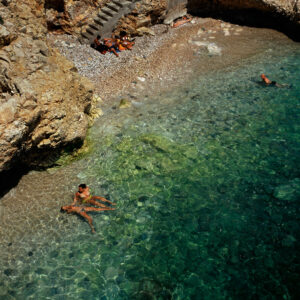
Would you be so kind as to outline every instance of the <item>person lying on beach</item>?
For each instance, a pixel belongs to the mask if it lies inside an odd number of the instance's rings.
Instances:
[[[99,34],[95,39],[93,44],[92,44],[94,48],[102,54],[105,55],[107,53],[108,49],[108,47],[101,42],[101,37]]]
[[[268,86],[284,87],[289,87],[289,85],[287,84],[279,84],[275,81],[271,81],[271,80],[267,78],[265,74],[261,74],[261,76],[260,76],[262,80],[263,83]]]
[[[115,208],[105,207],[106,208],[94,207],[78,206],[71,204],[73,205],[69,205],[63,206],[62,205],[61,210],[66,212],[69,213],[75,213],[81,216],[88,221],[89,224],[91,228],[92,233],[95,233],[95,230],[92,221],[93,221],[91,217],[87,214],[87,212],[96,211],[115,210]]]
[[[130,40],[129,36],[127,34],[125,31],[121,31],[120,34],[120,44],[124,51],[125,50],[132,50],[133,45],[135,44],[134,40]]]
[[[182,18],[174,22],[171,26],[172,28],[176,28],[182,25],[191,21],[193,19],[191,18],[186,17],[188,16],[183,16]]]
[[[90,193],[89,187],[85,184],[81,184],[78,186],[78,190],[75,194],[73,202],[71,205],[75,205],[80,204],[78,205],[86,204],[86,203],[101,207],[106,208],[107,206],[95,200],[96,199],[98,199],[104,202],[106,202],[112,205],[116,205],[116,204],[102,197],[98,196],[92,196]]]
[[[104,38],[104,45],[108,47],[108,51],[112,53],[116,56],[119,57],[119,56],[116,50],[114,40],[113,38]]]

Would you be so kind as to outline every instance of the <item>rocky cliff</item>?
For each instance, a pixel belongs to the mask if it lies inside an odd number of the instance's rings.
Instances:
[[[78,143],[85,137],[88,123],[87,114],[90,108],[93,94],[93,87],[89,82],[78,75],[74,66],[56,51],[48,46],[46,38],[47,30],[47,24],[45,16],[45,6],[52,1],[42,0],[38,1],[30,0],[15,1],[4,0],[0,2],[0,147],[0,172],[9,169],[22,163],[28,166],[38,166],[47,165],[56,152],[67,145]]]
[[[277,29],[280,31],[284,32],[296,40],[300,40],[300,0],[188,0],[188,9],[190,13],[203,16],[213,16],[225,18],[225,19],[243,24],[268,27]]]

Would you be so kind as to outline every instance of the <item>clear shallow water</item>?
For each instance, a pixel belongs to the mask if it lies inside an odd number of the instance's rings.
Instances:
[[[23,263],[11,262],[0,275],[3,288],[0,293],[0,299],[210,299],[271,298],[294,299],[299,291],[299,203],[300,189],[299,158],[300,148],[299,106],[300,90],[300,50],[298,44],[273,50],[244,61],[235,66],[204,77],[196,76],[195,80],[175,91],[146,100],[133,109],[108,111],[92,128],[90,136],[94,143],[94,153],[67,168],[73,170],[78,181],[88,183],[96,194],[105,195],[118,204],[118,209],[113,212],[92,215],[97,233],[91,236],[87,223],[74,216],[65,215],[45,225],[57,227],[56,236],[40,236],[27,241],[28,249],[34,249]],[[291,88],[264,87],[257,83],[260,72],[265,72],[273,80],[291,84]],[[63,229],[67,220],[72,220],[73,228],[69,232]]]

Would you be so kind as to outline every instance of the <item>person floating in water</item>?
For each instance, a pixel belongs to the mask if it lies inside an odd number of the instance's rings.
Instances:
[[[98,199],[104,202],[106,202],[112,205],[116,205],[116,204],[102,197],[98,196],[94,196],[90,195],[90,191],[88,186],[85,184],[81,184],[78,186],[78,190],[75,195],[72,205],[77,205],[78,202],[80,205],[88,203],[93,205],[103,207],[107,207],[107,206],[103,204],[96,201],[94,200],[97,199]]]
[[[262,80],[263,83],[268,86],[284,87],[289,87],[289,85],[287,84],[279,84],[275,81],[271,81],[269,78],[267,78],[265,74],[261,74],[261,76],[260,76]]]
[[[78,190],[75,195],[73,203],[70,205],[63,206],[62,205],[61,210],[66,212],[69,213],[76,213],[78,214],[87,220],[91,228],[93,234],[95,231],[92,221],[92,219],[87,213],[87,212],[96,211],[115,210],[115,208],[112,208],[105,205],[95,200],[96,199],[98,199],[104,202],[108,202],[112,205],[116,205],[116,204],[102,197],[98,196],[94,196],[90,195],[89,187],[85,184],[80,184],[78,188]],[[91,207],[86,205],[86,204],[91,204],[99,207]]]
[[[115,208],[105,207],[107,208],[93,207],[77,206],[71,205],[61,206],[61,210],[66,212],[69,213],[76,213],[81,216],[87,220],[91,228],[92,233],[95,233],[95,230],[92,222],[92,218],[87,214],[87,212],[96,211],[115,210]]]

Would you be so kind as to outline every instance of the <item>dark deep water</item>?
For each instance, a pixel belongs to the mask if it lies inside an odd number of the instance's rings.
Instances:
[[[300,163],[300,106],[300,48],[297,43],[287,46],[279,46],[228,68],[203,76],[196,75],[193,81],[173,92],[149,99],[128,110],[109,111],[91,128],[90,137],[94,142],[94,151],[88,156],[67,167],[73,169],[79,181],[88,183],[95,194],[109,195],[110,199],[118,203],[117,211],[101,214],[93,214],[97,235],[91,235],[87,224],[78,218],[69,215],[45,221],[48,227],[53,227],[56,234],[54,239],[46,234],[25,239],[23,245],[28,257],[22,262],[14,260],[7,262],[8,253],[1,253],[0,260],[5,266],[0,273],[0,299],[258,299],[294,299],[300,294],[299,235]],[[278,82],[291,85],[285,88],[265,87],[257,83],[262,72]],[[68,219],[77,225],[67,234],[64,228]]]

